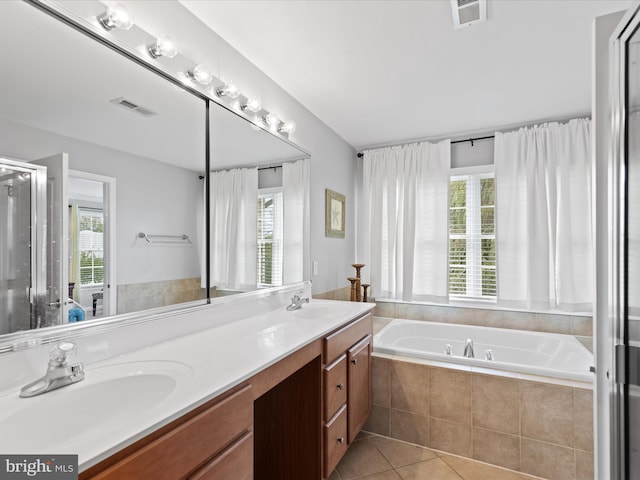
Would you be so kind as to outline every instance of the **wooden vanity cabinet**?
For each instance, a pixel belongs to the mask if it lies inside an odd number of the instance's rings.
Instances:
[[[324,339],[324,358],[326,364],[323,369],[324,391],[324,478],[328,478],[333,470],[347,450],[348,446],[355,438],[363,426],[371,411],[371,359],[372,337],[372,315],[368,314],[342,328]]]
[[[216,399],[188,414],[112,457],[80,474],[80,479],[111,480],[141,480],[145,479],[162,480],[227,480],[231,478],[239,480],[251,480],[253,476],[253,395],[250,386],[246,386],[220,400]]]

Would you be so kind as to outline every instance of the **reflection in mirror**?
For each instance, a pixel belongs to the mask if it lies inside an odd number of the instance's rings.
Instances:
[[[0,156],[17,161],[18,171],[5,169],[0,177],[0,209],[14,217],[1,218],[3,236],[0,240],[3,255],[0,267],[0,333],[75,322],[207,298],[200,283],[203,204],[202,182],[198,178],[205,170],[206,102],[24,2],[0,2],[0,60],[4,68],[0,80]],[[36,196],[16,184],[20,174],[37,164],[46,166],[45,190],[47,227],[36,240],[43,243],[40,251],[30,238],[30,226],[38,234],[31,206],[37,207]],[[192,244],[181,241],[151,244],[138,236],[139,232],[192,238]]]
[[[210,114],[211,134],[211,235],[210,252],[212,296],[220,296],[254,289],[283,285],[309,279],[309,202],[310,162],[307,154],[292,145],[249,123],[232,112],[214,104]]]

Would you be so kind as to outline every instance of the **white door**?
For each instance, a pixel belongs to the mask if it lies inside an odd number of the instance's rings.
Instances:
[[[67,190],[68,168],[68,156],[65,152],[31,162],[35,164],[47,167],[47,200],[46,229],[48,252],[47,250],[46,295],[41,327],[68,323],[68,199]]]

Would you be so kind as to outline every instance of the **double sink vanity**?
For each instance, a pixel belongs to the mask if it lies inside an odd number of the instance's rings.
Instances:
[[[0,394],[0,451],[4,454],[79,454],[80,479],[270,479],[327,479],[365,422],[371,408],[372,304],[315,300],[292,312],[285,308],[294,291],[308,297],[308,283],[302,289],[284,288],[265,294],[253,293],[244,299],[192,309],[103,332],[64,339],[77,344],[78,352],[73,361],[85,364],[85,380],[30,398],[19,398],[21,383],[37,379],[45,370],[49,344],[0,357],[4,373],[3,384],[13,385]]]

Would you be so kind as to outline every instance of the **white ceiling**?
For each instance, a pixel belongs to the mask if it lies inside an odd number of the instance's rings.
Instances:
[[[488,0],[488,22],[457,30],[453,26],[449,0],[411,1],[349,1],[179,0],[191,11],[352,145],[357,148],[421,138],[485,131],[507,126],[585,114],[591,111],[591,27],[593,17],[629,8],[631,0]]]

